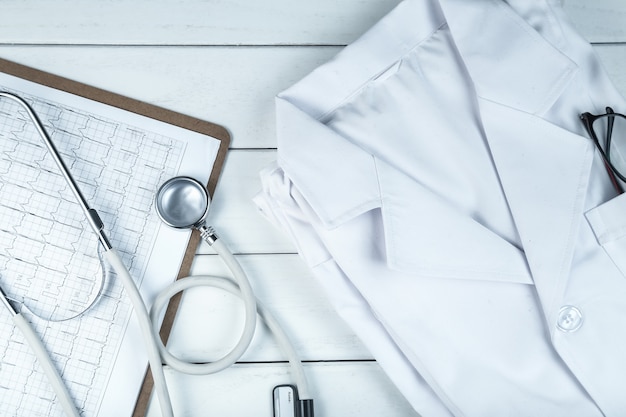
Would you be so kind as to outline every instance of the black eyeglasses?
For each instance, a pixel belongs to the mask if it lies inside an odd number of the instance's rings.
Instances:
[[[626,116],[622,114],[614,112],[612,108],[606,107],[606,114],[594,115],[588,112],[581,114],[580,117],[590,137],[591,137],[602,156],[607,172],[616,191],[621,194],[624,190],[619,180],[626,182]]]

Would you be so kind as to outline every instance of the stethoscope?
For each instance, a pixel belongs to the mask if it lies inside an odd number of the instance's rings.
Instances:
[[[204,375],[218,372],[234,364],[248,348],[254,335],[258,313],[272,332],[290,363],[297,388],[283,395],[283,388],[292,389],[291,385],[279,386],[274,392],[274,415],[313,417],[313,404],[302,365],[291,342],[276,320],[256,299],[245,273],[236,259],[211,227],[206,224],[210,203],[209,193],[201,183],[191,177],[181,176],[166,181],[156,192],[155,207],[158,215],[165,224],[176,229],[195,229],[223,260],[232,273],[235,281],[211,276],[192,276],[179,279],[158,294],[149,312],[131,275],[104,231],[104,225],[96,210],[91,208],[39,119],[28,103],[18,96],[7,92],[0,92],[0,97],[8,98],[19,104],[29,116],[84,213],[91,228],[98,238],[104,259],[121,281],[134,309],[145,343],[154,383],[154,388],[164,417],[173,417],[173,410],[164,375],[163,363],[180,372],[195,375]],[[239,340],[230,352],[217,361],[205,363],[193,363],[182,360],[171,354],[164,345],[159,334],[159,317],[171,298],[182,291],[199,286],[215,287],[242,297],[245,311],[244,327]],[[68,416],[79,417],[79,413],[66,386],[41,340],[24,316],[15,308],[0,287],[0,300],[10,312],[14,323],[20,330],[31,347],[49,380],[60,403]],[[289,398],[287,406],[283,405],[285,398]]]

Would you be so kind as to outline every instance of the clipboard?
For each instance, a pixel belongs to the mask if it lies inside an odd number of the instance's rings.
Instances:
[[[0,58],[0,72],[38,84],[137,114],[188,130],[210,136],[220,141],[219,149],[207,185],[208,193],[213,196],[225,159],[230,142],[230,135],[226,128],[220,125],[169,110],[75,81]],[[153,386],[152,377],[148,368],[136,402],[133,417],[143,417],[146,412]],[[192,263],[196,250],[201,238],[199,232],[194,230],[191,235],[176,279],[189,275]],[[166,343],[172,328],[174,320],[181,298],[180,294],[172,298],[167,308],[160,332],[162,340]]]

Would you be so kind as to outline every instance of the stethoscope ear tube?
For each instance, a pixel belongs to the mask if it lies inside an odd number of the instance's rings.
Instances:
[[[71,417],[81,417],[67,388],[39,336],[34,331],[29,322],[19,313],[12,317],[14,323],[20,330],[27,342],[33,351],[41,367],[49,380],[58,400],[66,414]]]
[[[160,405],[162,413],[164,417],[173,417],[173,409],[170,398],[168,393],[166,381],[158,348],[151,329],[152,328],[149,315],[140,293],[126,266],[122,261],[117,251],[113,248],[104,252],[104,256],[122,282],[126,292],[129,297],[134,309],[135,314],[145,342],[147,353],[152,375],[154,380],[154,385]]]
[[[12,100],[18,104],[24,109],[31,120],[59,170],[83,211],[90,226],[98,238],[102,246],[107,250],[112,248],[111,244],[103,229],[103,224],[96,210],[90,207],[79,187],[47,132],[35,112],[25,100],[14,94],[6,92],[0,91],[0,97],[4,97]]]
[[[58,400],[68,417],[81,417],[66,386],[63,381],[61,376],[41,340],[27,320],[12,305],[8,300],[0,287],[0,299],[10,313],[14,324],[20,330],[26,341],[33,351],[41,367],[49,380]]]

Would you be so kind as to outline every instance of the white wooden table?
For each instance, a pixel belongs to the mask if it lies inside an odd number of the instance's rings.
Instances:
[[[0,57],[4,58],[226,126],[233,138],[213,205],[210,220],[248,272],[257,295],[276,314],[294,340],[306,366],[316,397],[317,416],[368,417],[412,417],[417,415],[397,391],[362,344],[334,312],[310,272],[300,260],[292,245],[257,213],[251,199],[260,187],[258,172],[275,159],[276,147],[273,97],[338,52],[391,10],[400,0],[241,0],[85,1],[3,0],[0,4]],[[177,416],[270,416],[272,386],[290,381],[288,368],[268,332],[261,326],[250,349],[237,365],[215,376],[191,377],[166,370]],[[173,350],[182,357],[203,361],[219,358],[233,342],[243,320],[239,302],[231,296],[210,290],[198,290],[185,295],[171,339]],[[622,0],[566,0],[566,9],[583,35],[593,42],[619,90],[626,95],[626,3]],[[192,273],[228,276],[228,272],[206,244],[199,246]],[[160,416],[158,406],[152,406],[147,415]]]

